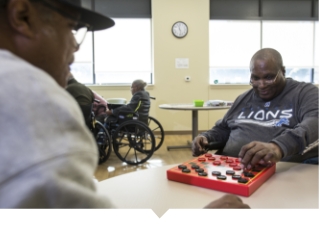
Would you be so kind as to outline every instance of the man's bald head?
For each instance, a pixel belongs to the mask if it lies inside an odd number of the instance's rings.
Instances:
[[[271,48],[263,48],[255,53],[251,59],[250,64],[250,71],[252,71],[252,69],[254,66],[254,62],[257,60],[272,61],[274,65],[276,65],[278,69],[283,69],[283,63],[281,54],[276,50]]]
[[[277,50],[270,48],[265,48],[256,52],[251,59],[250,64],[250,68],[251,76],[250,83],[252,86],[255,93],[262,99],[266,101],[272,100],[280,94],[283,90],[286,84],[285,74],[285,70],[282,59],[281,54]]]

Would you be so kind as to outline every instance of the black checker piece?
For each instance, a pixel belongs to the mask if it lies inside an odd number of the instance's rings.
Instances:
[[[249,177],[251,178],[255,176],[253,173],[249,172],[243,172],[244,176]]]
[[[218,176],[217,175],[217,179],[222,180],[226,180],[228,178],[226,176],[222,175]]]
[[[180,169],[184,169],[188,167],[185,165],[179,165],[178,168]]]
[[[191,166],[192,169],[196,169],[201,168],[197,165],[195,164]]]
[[[221,172],[217,171],[212,171],[212,175],[216,176],[220,176],[221,174]]]
[[[181,170],[183,171],[182,172],[186,173],[190,173],[192,171],[190,169],[186,168]]]
[[[248,180],[244,178],[240,178],[239,180],[238,178],[238,183],[247,183],[248,181]]]
[[[235,173],[235,171],[231,170],[227,170],[226,173],[228,175],[234,175]]]
[[[241,178],[241,176],[239,175],[233,175],[232,178],[233,179],[237,180]]]
[[[204,172],[204,169],[203,168],[199,168],[194,170],[199,173]]]

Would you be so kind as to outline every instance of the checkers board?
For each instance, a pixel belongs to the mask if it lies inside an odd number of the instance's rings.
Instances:
[[[207,153],[203,155],[181,164],[168,170],[167,171],[167,179],[169,180],[202,187],[248,197],[255,191],[268,179],[275,173],[275,164],[268,166],[256,165],[251,171],[241,169],[239,159],[237,158]]]

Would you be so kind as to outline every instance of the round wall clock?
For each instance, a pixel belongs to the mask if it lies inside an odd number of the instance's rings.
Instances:
[[[188,26],[186,25],[187,24],[181,21],[177,21],[179,22],[175,22],[172,27],[172,32],[174,36],[178,38],[182,38],[186,36],[188,32]]]

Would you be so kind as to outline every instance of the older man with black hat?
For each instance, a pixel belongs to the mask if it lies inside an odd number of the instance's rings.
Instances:
[[[84,8],[80,0],[0,0],[0,152],[0,208],[112,208],[112,204],[105,198],[97,195],[94,183],[93,177],[97,164],[98,152],[94,139],[85,125],[79,107],[73,98],[65,90],[67,76],[74,58],[74,52],[78,50],[88,30],[95,31],[108,28],[114,26],[114,21],[108,17]],[[229,207],[242,208],[249,208],[237,196],[228,195],[208,204],[207,208]]]
[[[108,28],[114,26],[114,21],[110,18],[92,11],[83,7],[80,1],[72,0],[45,0],[41,1],[29,0],[0,0],[0,117],[0,208],[49,208],[81,207],[85,208],[100,207],[113,207],[106,198],[99,197],[96,193],[93,178],[97,163],[98,156],[96,144],[90,133],[84,124],[80,109],[72,97],[65,90],[67,76],[74,58],[74,52],[77,51],[87,31],[94,31]]]

